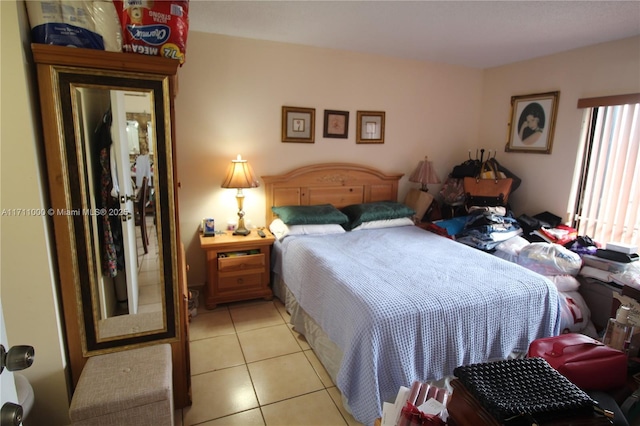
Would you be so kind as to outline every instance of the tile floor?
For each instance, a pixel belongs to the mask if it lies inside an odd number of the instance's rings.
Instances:
[[[139,292],[138,299],[138,312],[144,313],[161,311],[163,306],[162,293],[160,274],[160,259],[158,251],[158,246],[157,231],[154,222],[153,216],[146,216],[145,219],[149,243],[146,255],[143,248],[140,227],[136,226],[137,251]]]
[[[360,425],[342,406],[340,393],[303,337],[294,331],[288,322],[288,316],[280,300],[269,301],[259,300],[219,305],[215,310],[206,310],[201,302],[190,325],[190,339],[192,386],[192,405],[175,412],[175,426],[201,425],[206,426],[237,425],[247,426],[304,425]]]

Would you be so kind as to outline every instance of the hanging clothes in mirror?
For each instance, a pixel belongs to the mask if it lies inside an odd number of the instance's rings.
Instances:
[[[101,247],[103,273],[110,277],[116,277],[119,271],[124,270],[125,266],[122,227],[119,216],[108,213],[119,210],[118,193],[119,193],[115,167],[115,160],[112,154],[112,144],[111,129],[112,119],[111,110],[107,110],[95,132],[95,140],[98,147],[98,154],[95,180],[97,188],[96,207],[107,213],[100,216],[99,225],[99,235]]]

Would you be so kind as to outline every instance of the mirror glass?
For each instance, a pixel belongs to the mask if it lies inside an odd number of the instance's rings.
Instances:
[[[131,345],[148,341],[176,337],[176,251],[172,168],[169,111],[166,98],[167,79],[138,80],[118,75],[93,75],[89,72],[61,72],[59,78],[66,158],[69,168],[69,193],[74,212],[80,212],[74,222],[78,269],[79,307],[82,311],[85,352],[100,351],[118,346]]]

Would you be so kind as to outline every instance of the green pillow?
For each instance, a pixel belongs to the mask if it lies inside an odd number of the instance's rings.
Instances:
[[[345,229],[350,230],[366,222],[378,220],[383,220],[394,219],[413,216],[416,212],[405,204],[389,201],[383,201],[379,202],[375,202],[350,205],[340,210],[347,215],[349,219],[348,223],[344,225]]]
[[[284,206],[272,207],[272,211],[287,225],[318,224],[344,224],[348,222],[348,217],[339,210],[329,203],[322,205],[298,206]]]

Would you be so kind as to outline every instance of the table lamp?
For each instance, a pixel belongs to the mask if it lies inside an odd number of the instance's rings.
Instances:
[[[221,186],[223,188],[236,188],[237,192],[236,197],[238,209],[238,225],[233,234],[246,236],[251,232],[245,228],[243,205],[244,195],[242,191],[243,188],[255,188],[259,186],[259,183],[255,177],[252,169],[247,160],[243,160],[239,154],[236,160],[233,159],[227,171],[226,177]]]
[[[409,182],[421,183],[421,191],[427,192],[428,190],[427,184],[436,184],[441,183],[433,167],[432,162],[427,159],[426,155],[424,160],[420,161],[418,165],[409,178]]]

